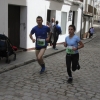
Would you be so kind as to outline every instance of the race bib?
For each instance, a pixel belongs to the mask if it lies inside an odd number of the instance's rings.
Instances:
[[[67,46],[66,51],[66,53],[71,54],[75,54],[75,52],[72,48],[74,47],[72,46]]]
[[[37,45],[41,46],[45,46],[45,39],[37,39]]]

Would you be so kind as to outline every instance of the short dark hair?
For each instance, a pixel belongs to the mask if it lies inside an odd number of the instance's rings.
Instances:
[[[38,17],[36,19],[40,18],[42,20],[44,19],[40,16],[36,16]]]
[[[76,29],[75,25],[69,25],[70,28],[71,26],[74,30],[75,32],[76,30]]]
[[[60,22],[56,21],[56,25],[57,24]]]

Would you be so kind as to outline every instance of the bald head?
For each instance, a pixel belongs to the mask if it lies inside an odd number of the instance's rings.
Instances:
[[[55,19],[53,18],[52,17],[51,22],[55,22]]]

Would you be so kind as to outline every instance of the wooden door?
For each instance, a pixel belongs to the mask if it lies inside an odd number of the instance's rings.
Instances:
[[[20,43],[20,6],[10,5],[8,5],[8,36],[13,45],[17,46],[19,49]]]

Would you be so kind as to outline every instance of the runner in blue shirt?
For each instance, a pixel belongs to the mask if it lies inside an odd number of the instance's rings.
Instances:
[[[79,54],[78,49],[82,48],[83,46],[84,48],[84,45],[81,41],[79,37],[76,35],[75,36],[75,31],[76,29],[74,25],[70,25],[69,28],[69,36],[66,37],[65,40],[64,46],[66,47],[66,63],[68,75],[69,77],[67,81],[68,83],[72,83],[73,79],[71,69],[71,64],[72,66],[72,71],[76,71],[74,70],[79,69],[79,67],[80,67],[78,62],[79,60]]]
[[[31,32],[30,33],[30,38],[33,42],[34,43],[35,41],[36,55],[39,65],[41,66],[41,69],[40,74],[42,74],[45,70],[45,64],[43,60],[43,54],[44,54],[47,47],[48,41],[49,43],[50,35],[50,28],[44,25],[42,25],[43,20],[41,16],[38,16],[36,19],[38,25],[32,28]],[[35,40],[32,36],[35,32],[36,40]],[[48,38],[47,35],[47,34],[49,34]]]

